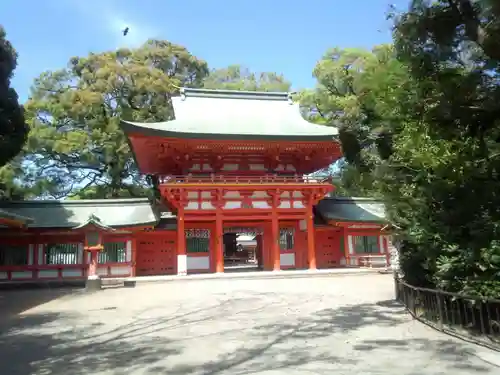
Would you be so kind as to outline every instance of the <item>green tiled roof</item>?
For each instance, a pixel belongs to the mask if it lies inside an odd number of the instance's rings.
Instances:
[[[59,201],[55,200],[35,201],[0,202],[0,209],[10,214],[32,218],[32,222],[27,224],[29,228],[73,228],[83,225],[88,222],[89,217],[93,216],[99,219],[102,225],[110,227],[119,227],[149,225],[156,225],[159,220],[159,215],[151,204],[149,200],[145,198],[135,199],[114,199],[92,200],[71,200]]]
[[[184,138],[224,139],[237,140],[256,140],[260,139],[277,140],[333,141],[339,133],[335,127],[314,124],[307,121],[301,116],[298,104],[291,102],[291,94],[278,92],[256,92],[224,90],[190,89],[184,87],[181,91],[181,96],[172,98],[175,116],[175,120],[153,123],[141,123],[125,121],[121,121],[121,126],[125,133],[140,133],[145,135]]]
[[[368,198],[342,198],[326,198],[319,202],[316,208],[316,212],[326,220],[330,221],[331,220],[347,222],[383,223],[387,222],[385,211],[385,207],[382,202]]]
[[[32,222],[33,220],[32,218],[16,214],[15,213],[0,209],[0,218],[5,219],[18,221],[24,224],[26,224]]]

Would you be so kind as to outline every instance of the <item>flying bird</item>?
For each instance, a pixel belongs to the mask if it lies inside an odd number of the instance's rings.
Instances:
[[[123,34],[123,36],[126,36],[127,35],[129,31],[129,27],[126,27],[126,28],[122,30]]]

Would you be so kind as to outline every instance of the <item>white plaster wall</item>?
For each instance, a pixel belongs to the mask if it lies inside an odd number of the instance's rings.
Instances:
[[[11,278],[14,279],[31,279],[33,276],[33,272],[31,271],[13,271],[15,272],[11,272]]]
[[[199,209],[199,203],[197,202],[189,201],[187,205],[185,207],[186,210],[195,210]]]
[[[97,270],[97,275],[102,276],[107,276],[108,272],[108,267],[98,267]]]
[[[132,240],[127,240],[126,243],[126,260],[127,262],[131,262],[132,258]]]
[[[187,270],[206,270],[210,269],[210,257],[208,256],[188,256],[187,259]]]
[[[301,231],[305,231],[307,228],[307,223],[305,219],[299,221],[299,228]]]
[[[82,270],[80,269],[63,269],[62,272],[62,277],[82,277]]]
[[[254,198],[268,198],[268,196],[267,192],[263,191],[257,191],[253,193],[251,197]]]
[[[79,243],[78,248],[78,252],[77,259],[78,263],[83,264],[84,252],[84,245],[83,243]]]
[[[295,266],[295,253],[284,253],[280,254],[280,262],[281,266]]]
[[[183,254],[185,255],[177,255],[177,271],[178,275],[187,275],[187,255]]]
[[[56,270],[42,270],[38,271],[38,277],[41,278],[57,278],[58,276],[58,271]]]
[[[34,258],[35,248],[34,250],[35,245],[33,244],[29,244],[28,253],[28,263],[29,265],[33,265],[34,263]]]
[[[43,264],[44,247],[45,245],[43,244],[39,244],[38,247],[38,264],[41,265]]]
[[[258,170],[262,171],[266,170],[265,165],[263,164],[249,164],[249,169],[251,170],[260,171]]]
[[[231,202],[226,202],[223,208],[226,209],[236,209],[241,208],[241,202],[239,201],[229,201]]]
[[[239,165],[238,164],[234,164],[230,163],[232,164],[224,164],[222,170],[225,171],[235,171],[239,169]]]
[[[113,266],[111,267],[110,268],[110,274],[114,276],[117,275],[127,275],[131,274],[131,267],[129,266]]]
[[[291,206],[290,201],[288,200],[282,200],[279,205],[278,208],[290,208]]]
[[[302,201],[293,201],[293,208],[305,208],[305,206]]]
[[[354,244],[353,237],[352,235],[348,235],[348,240],[347,238],[348,244],[348,251],[350,255],[354,255]]]
[[[254,208],[263,209],[267,209],[272,207],[265,201],[253,201],[253,206]]]
[[[386,251],[385,252],[384,240],[384,236],[380,235],[378,237],[379,249],[380,253],[385,253]]]
[[[204,201],[202,202],[201,203],[201,209],[209,210],[211,209],[215,209],[215,208],[211,202],[209,201]]]

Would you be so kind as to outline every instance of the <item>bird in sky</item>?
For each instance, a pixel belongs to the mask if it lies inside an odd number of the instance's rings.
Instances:
[[[122,30],[123,34],[123,36],[126,36],[127,35],[129,31],[129,27],[124,27],[126,28]]]

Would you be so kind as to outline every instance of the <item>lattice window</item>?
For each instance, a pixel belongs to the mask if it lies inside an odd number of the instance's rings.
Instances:
[[[104,242],[104,248],[98,255],[98,263],[126,263],[126,241],[117,241],[115,242]]]
[[[186,239],[186,249],[187,253],[204,253],[209,252],[209,238],[202,238],[192,237]]]
[[[68,243],[64,244],[47,244],[45,248],[44,257],[44,263],[49,265],[68,264],[79,264],[79,256],[78,258],[80,244],[76,243]]]
[[[353,242],[354,250],[355,254],[371,254],[380,252],[379,247],[378,240],[378,236],[353,236]]]
[[[186,230],[185,231],[186,239],[193,238],[210,238],[210,230],[206,229],[188,229]]]
[[[0,266],[20,266],[28,264],[28,257],[29,245],[8,245],[2,244],[0,247]]]
[[[280,234],[279,239],[280,249],[283,250],[292,250],[294,247],[294,233],[293,229],[280,229]]]

